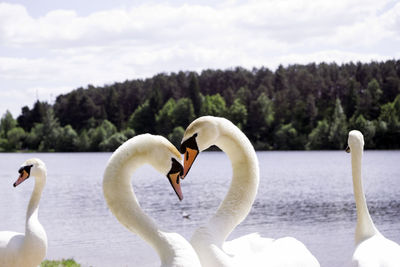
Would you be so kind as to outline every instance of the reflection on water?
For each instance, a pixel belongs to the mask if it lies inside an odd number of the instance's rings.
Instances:
[[[284,202],[283,201],[262,203],[259,200],[254,203],[251,214],[256,221],[259,218],[275,218],[281,221],[295,222],[299,224],[313,224],[334,221],[349,221],[351,222],[356,220],[356,210],[355,203],[347,202],[326,202],[304,201],[299,200]],[[368,205],[371,216],[375,218],[376,216],[375,222],[379,222],[380,218],[385,220],[394,221],[400,221],[400,200],[393,200],[391,201],[383,201],[375,202],[368,201]]]
[[[159,260],[152,248],[117,222],[106,206],[102,194],[102,175],[110,153],[68,153],[62,154],[48,153],[44,154],[0,154],[0,230],[24,231],[25,212],[33,185],[32,178],[16,188],[12,187],[20,164],[28,158],[38,156],[46,162],[48,169],[48,181],[41,202],[39,217],[47,232],[49,240],[48,259],[73,257],[85,266],[159,266]],[[276,238],[292,235],[302,241],[320,261],[322,266],[342,266],[352,257],[355,214],[349,154],[339,152],[258,152],[261,170],[260,184],[256,200],[248,217],[234,231],[228,239],[253,232],[259,232],[262,236]],[[231,173],[231,168],[227,156],[220,152],[203,152],[199,156],[189,175],[181,184],[184,196],[183,201],[179,202],[167,179],[148,166],[141,167],[133,176],[132,182],[142,207],[163,229],[180,233],[188,239],[196,228],[213,214],[227,191]],[[363,181],[371,215],[379,230],[390,239],[400,243],[400,180],[399,151],[367,151],[364,156]]]

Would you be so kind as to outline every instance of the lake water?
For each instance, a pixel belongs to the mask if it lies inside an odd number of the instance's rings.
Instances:
[[[111,153],[44,153],[24,154],[0,154],[0,230],[24,231],[25,213],[32,189],[34,180],[30,179],[16,188],[11,187],[18,175],[19,166],[28,158],[39,157],[46,163],[48,170],[47,184],[42,196],[39,217],[49,238],[48,259],[74,258],[84,266],[106,267],[113,266],[159,266],[158,256],[148,244],[121,226],[108,209],[102,196],[102,175]],[[242,224],[237,227],[228,239],[258,231],[262,236],[275,238],[292,236],[302,241],[319,260],[322,266],[330,267],[343,266],[349,261],[353,250],[353,238],[356,218],[352,187],[350,155],[342,151],[319,151],[315,152],[258,152],[261,176],[258,194],[250,214]],[[177,232],[189,239],[194,230],[213,214],[226,193],[231,175],[231,168],[227,156],[221,152],[202,152],[193,166],[189,175],[182,183],[183,201],[179,202],[167,179],[148,166],[141,167],[133,176],[132,182],[138,198],[144,210],[153,217],[162,229]],[[400,244],[400,151],[365,151],[363,162],[363,182],[371,215],[378,229],[388,238]],[[182,217],[189,213],[189,220]]]

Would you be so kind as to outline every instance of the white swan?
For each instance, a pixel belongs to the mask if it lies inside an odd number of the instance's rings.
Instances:
[[[158,254],[161,260],[161,266],[192,267],[199,267],[200,263],[196,253],[188,242],[180,235],[176,233],[169,233],[160,230],[155,223],[141,208],[136,198],[130,181],[132,173],[140,166],[147,163],[151,165],[159,172],[166,175],[179,198],[182,199],[182,194],[179,182],[179,178],[182,173],[183,169],[180,163],[181,156],[177,149],[167,140],[160,136],[155,136],[148,134],[144,134],[132,138],[120,146],[112,155],[108,163],[104,173],[103,184],[103,192],[109,208],[119,221],[122,224],[131,231],[137,234],[154,248]]]
[[[259,173],[258,160],[253,147],[245,135],[227,119],[208,116],[197,119],[188,126],[182,139],[181,152],[184,156],[184,176],[186,176],[199,152],[203,151],[212,145],[216,145],[226,153],[230,159],[233,170],[232,181],[228,193],[215,214],[207,224],[197,229],[191,238],[191,243],[198,254],[203,266],[211,267],[216,266],[285,266],[308,267],[319,266],[318,262],[303,244],[294,238],[288,237],[274,240],[260,237],[256,234],[251,234],[228,242],[224,241],[237,225],[245,219],[249,212],[256,196],[259,180]]]
[[[30,200],[27,211],[26,218],[25,234],[8,231],[4,231],[0,232],[0,267],[31,267],[38,266],[42,261],[46,255],[47,247],[47,238],[45,230],[38,220],[38,211],[41,194],[46,182],[46,165],[39,159],[28,159],[19,170],[20,176],[14,184],[15,187],[27,179],[31,176],[35,176],[35,185]]]
[[[361,177],[361,163],[363,151],[364,141],[362,133],[356,130],[354,130],[349,132],[347,152],[351,152],[351,158],[354,194],[357,212],[357,221],[355,233],[355,250],[352,259],[352,265],[360,267],[400,267],[400,246],[394,242],[386,238],[377,230],[370,216],[367,205],[363,189]]]

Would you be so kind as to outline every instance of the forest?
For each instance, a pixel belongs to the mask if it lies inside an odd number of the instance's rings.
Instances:
[[[184,130],[195,118],[205,115],[221,116],[230,120],[244,132],[257,150],[307,150],[342,149],[346,147],[348,130],[357,129],[363,132],[365,139],[365,146],[369,149],[400,149],[400,60],[388,60],[383,62],[333,64],[332,63],[280,66],[274,71],[263,67],[250,70],[239,67],[223,70],[206,69],[200,72],[161,73],[146,79],[135,79],[97,87],[91,85],[73,90],[69,93],[57,96],[54,103],[36,101],[31,109],[25,105],[16,119],[8,110],[3,115],[0,122],[0,151],[53,151],[68,152],[99,151],[113,151],[126,140],[141,133],[160,134],[170,139],[176,146],[180,143]]]

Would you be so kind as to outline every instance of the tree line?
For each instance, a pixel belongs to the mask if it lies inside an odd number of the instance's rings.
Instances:
[[[250,70],[239,67],[226,70],[204,70],[200,72],[161,73],[147,79],[137,79],[100,87],[89,85],[85,88],[78,88],[67,94],[59,95],[53,104],[37,101],[31,109],[25,105],[16,119],[7,110],[0,120],[0,151],[26,150],[39,151],[112,151],[125,141],[137,134],[146,133],[159,134],[167,137],[177,146],[187,125],[198,116],[209,115],[226,117],[241,128],[258,150],[342,149],[346,146],[348,130],[357,129],[364,133],[367,148],[376,149],[400,149],[400,60],[388,60],[383,62],[336,64],[332,63],[280,66],[274,71],[263,67]]]

